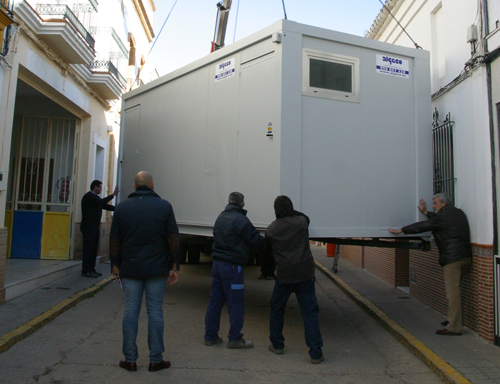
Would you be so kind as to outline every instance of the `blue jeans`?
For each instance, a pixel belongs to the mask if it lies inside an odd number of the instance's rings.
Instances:
[[[163,302],[163,298],[166,286],[166,277],[161,278],[154,278],[138,279],[122,278],[122,284],[125,294],[125,307],[122,324],[123,334],[123,353],[127,362],[135,362],[138,358],[138,352],[136,343],[139,315],[141,308],[143,293],[145,290],[146,298],[146,305],[148,317],[148,344],[150,352],[149,358],[151,363],[158,363],[162,361],[162,354],[164,350],[163,334],[164,328],[163,312],[162,308]]]
[[[244,316],[244,278],[243,267],[224,261],[214,260],[212,270],[212,279],[210,297],[209,303],[205,319],[205,340],[213,340],[217,338],[219,333],[221,312],[225,303],[228,310],[230,322],[230,328],[228,338],[230,340],[238,341],[244,336],[241,332],[243,326]]]
[[[291,293],[295,292],[300,307],[304,325],[305,337],[306,345],[310,348],[309,354],[312,359],[317,359],[321,357],[323,343],[320,331],[318,318],[319,308],[315,292],[315,278],[304,282],[289,284],[282,282],[276,277],[270,305],[271,306],[270,321],[270,340],[275,349],[283,349],[285,339],[282,334],[284,322],[284,316],[286,304]]]

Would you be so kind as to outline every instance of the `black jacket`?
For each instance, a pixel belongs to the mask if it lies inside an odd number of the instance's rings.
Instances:
[[[136,191],[116,207],[110,233],[110,245],[111,263],[119,268],[120,276],[132,278],[145,278],[164,277],[168,275],[174,264],[179,265],[179,233],[172,207],[169,202],[160,198],[152,189],[145,187],[138,187]]]
[[[247,264],[250,252],[250,247],[260,247],[263,243],[264,239],[258,232],[246,216],[247,211],[237,205],[228,204],[223,212],[218,217],[214,225],[213,233],[214,239],[212,257],[217,260],[227,261],[239,265],[243,265]]]
[[[315,273],[315,263],[310,249],[308,228],[309,224],[309,218],[305,215],[296,211],[294,215],[277,219],[269,225],[266,231],[266,244],[270,244],[276,265],[277,277],[284,283],[297,283],[309,280],[313,278]],[[270,257],[266,253],[263,257]],[[265,248],[269,251],[269,247]]]
[[[436,244],[439,250],[439,264],[443,266],[463,259],[472,258],[472,252],[470,240],[469,224],[465,214],[462,210],[450,205],[445,205],[438,213],[428,212],[427,214],[428,220],[416,223],[403,227],[402,230],[405,234],[413,234],[432,231]]]
[[[113,199],[114,195],[110,195],[102,199],[97,195],[91,191],[88,191],[83,197],[81,202],[82,214],[82,218],[81,225],[85,226],[98,225],[101,223],[102,209],[114,211],[115,207],[112,205],[106,204]]]

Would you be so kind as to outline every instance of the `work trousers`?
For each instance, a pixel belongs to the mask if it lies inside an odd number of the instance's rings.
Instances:
[[[444,273],[445,287],[448,304],[448,319],[449,323],[447,329],[452,332],[461,333],[462,331],[462,318],[460,290],[461,282],[466,272],[470,269],[471,259],[465,259],[448,264],[444,266]]]
[[[98,224],[81,224],[80,228],[83,236],[82,265],[82,272],[87,273],[95,271],[96,258],[97,256],[99,243],[100,231],[100,223]]]
[[[241,332],[243,327],[244,317],[244,275],[242,266],[219,260],[214,260],[212,270],[212,279],[210,297],[209,303],[205,319],[205,340],[215,340],[219,335],[221,312],[225,303],[229,312],[230,327],[228,337],[229,340],[238,341],[244,336]]]
[[[275,283],[270,304],[271,308],[270,319],[270,340],[274,348],[279,349],[284,349],[284,339],[283,332],[285,308],[289,297],[294,292],[300,307],[304,325],[305,337],[306,344],[309,348],[309,354],[312,359],[319,359],[322,355],[322,349],[323,343],[321,333],[319,327],[319,322],[318,318],[319,308],[315,292],[315,278],[303,282],[290,284],[284,283],[277,277]]]

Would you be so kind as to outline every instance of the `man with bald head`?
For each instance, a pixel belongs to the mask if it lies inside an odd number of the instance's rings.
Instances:
[[[135,175],[134,186],[135,191],[126,199],[116,206],[110,233],[110,249],[113,278],[121,282],[125,295],[125,309],[122,322],[123,334],[123,352],[125,359],[119,362],[119,367],[131,371],[137,371],[138,352],[136,343],[139,316],[144,291],[148,316],[148,344],[150,352],[149,357],[149,371],[154,372],[171,367],[170,361],[163,360],[164,345],[163,338],[164,324],[162,307],[165,288],[176,282],[179,262],[179,233],[171,204],[155,193],[152,175],[144,170]]]

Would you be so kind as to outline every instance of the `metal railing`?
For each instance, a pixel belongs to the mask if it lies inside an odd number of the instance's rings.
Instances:
[[[87,13],[98,12],[98,4],[96,0],[87,0],[89,4],[77,2],[78,3],[74,4],[73,9],[76,12],[85,12]]]
[[[11,17],[13,16],[12,8],[13,4],[10,0],[0,0],[0,9],[1,9]]]
[[[101,60],[97,60],[89,64],[89,68],[90,68],[92,72],[108,72],[114,75],[115,77],[122,85],[124,88],[126,85],[126,80],[120,73],[111,61]]]
[[[433,186],[434,194],[445,193],[451,200],[453,204],[455,201],[455,189],[454,164],[453,141],[453,134],[452,123],[450,113],[447,114],[444,121],[439,121],[439,113],[436,108],[433,117],[433,167]]]
[[[84,38],[91,48],[94,50],[95,44],[95,40],[78,19],[67,5],[63,4],[36,4],[36,12],[41,16],[61,16],[70,22]]]

